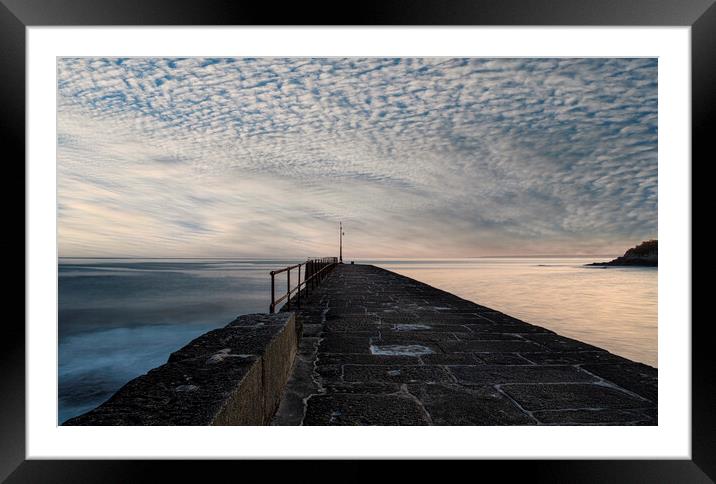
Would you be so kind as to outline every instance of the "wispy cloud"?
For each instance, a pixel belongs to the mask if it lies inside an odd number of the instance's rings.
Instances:
[[[350,256],[465,256],[512,253],[616,253],[639,240],[657,235],[657,61],[653,59],[213,59],[107,59],[83,58],[58,60],[58,212],[61,255],[211,256],[304,256],[334,253],[339,218],[347,224],[346,253]]]

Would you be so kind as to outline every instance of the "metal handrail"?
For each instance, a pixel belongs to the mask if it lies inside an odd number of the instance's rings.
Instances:
[[[270,313],[275,313],[276,306],[283,301],[287,299],[287,308],[290,309],[291,301],[291,295],[297,291],[296,302],[300,308],[301,291],[302,285],[307,293],[309,289],[313,290],[317,285],[338,262],[337,257],[327,257],[325,258],[309,259],[305,262],[286,267],[276,270],[270,271],[271,279],[271,296]],[[287,292],[277,299],[275,293],[275,276],[283,272],[287,272]],[[291,269],[298,269],[298,282],[295,287],[291,287]],[[304,267],[304,277],[302,282],[301,278],[301,268]]]

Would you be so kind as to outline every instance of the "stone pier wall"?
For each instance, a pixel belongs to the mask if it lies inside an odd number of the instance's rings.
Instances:
[[[67,421],[64,425],[263,425],[269,422],[279,405],[283,390],[291,371],[298,344],[295,315],[291,311],[277,314],[252,314],[242,316],[226,326],[206,333],[170,355],[167,363],[129,382],[106,402],[91,411]]]

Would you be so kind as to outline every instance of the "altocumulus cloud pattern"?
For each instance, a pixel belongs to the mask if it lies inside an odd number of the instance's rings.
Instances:
[[[347,224],[349,256],[474,256],[494,254],[542,254],[617,253],[657,233],[657,59],[548,59],[170,58],[64,58],[58,60],[58,212],[60,254],[64,256],[302,256],[333,254],[339,218]]]

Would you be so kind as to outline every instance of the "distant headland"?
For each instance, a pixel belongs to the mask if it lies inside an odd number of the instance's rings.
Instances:
[[[628,249],[624,255],[608,262],[597,262],[586,265],[590,266],[639,266],[658,267],[658,240],[649,240],[643,242],[635,247]]]

